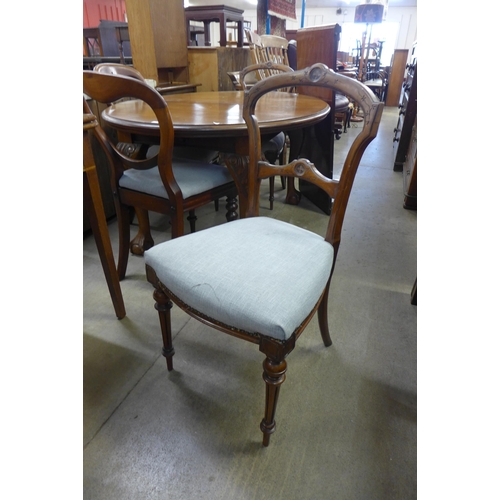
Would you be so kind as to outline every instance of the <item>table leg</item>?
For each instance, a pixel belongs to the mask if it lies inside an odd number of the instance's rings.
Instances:
[[[238,21],[237,25],[238,27],[238,41],[237,46],[239,47],[243,47],[244,43],[244,36],[243,21]]]
[[[288,161],[289,162],[300,157],[300,153],[303,147],[305,139],[304,129],[299,129],[287,132],[290,142]],[[287,192],[285,200],[285,204],[298,205],[301,198],[301,193],[296,189],[294,178],[287,178]]]
[[[221,47],[226,47],[227,43],[226,34],[226,19],[224,15],[219,16],[220,34],[220,42],[219,42]]]
[[[232,176],[238,191],[240,218],[245,217],[248,212],[249,207],[248,192],[248,170],[249,160],[248,156],[234,153],[221,153],[219,155],[220,159],[225,163]]]
[[[297,205],[300,203],[301,195],[300,191],[297,190],[295,186],[294,178],[292,177],[287,179],[287,191],[285,201],[286,204]]]
[[[210,21],[204,21],[204,35],[205,39],[204,44],[206,46],[211,46],[210,33]]]

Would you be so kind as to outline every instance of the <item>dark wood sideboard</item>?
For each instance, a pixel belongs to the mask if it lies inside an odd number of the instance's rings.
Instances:
[[[417,67],[416,44],[414,44],[410,61],[406,66],[407,74],[401,89],[399,105],[400,110],[397,124],[394,130],[393,146],[394,156],[394,171],[402,171],[406,158],[407,153],[409,148],[411,135],[417,112]]]
[[[397,125],[394,131],[393,145],[394,151],[394,171],[403,171],[403,177],[404,200],[403,204],[404,208],[416,210],[417,206],[417,49],[416,42],[413,46],[410,61],[406,68],[407,74],[402,86],[401,93],[400,108]]]

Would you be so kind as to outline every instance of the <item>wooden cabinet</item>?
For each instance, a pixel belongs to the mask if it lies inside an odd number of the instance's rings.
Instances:
[[[156,80],[158,84],[174,82],[190,82],[188,70],[187,39],[183,0],[126,0],[126,4],[131,48],[135,68],[146,78]]]
[[[402,171],[410,145],[410,140],[417,113],[417,67],[416,44],[414,44],[410,61],[406,68],[407,72],[406,78],[403,83],[400,93],[399,112],[398,122],[394,131],[393,145],[394,157],[394,171]]]
[[[231,91],[235,89],[227,73],[230,72],[239,71],[252,63],[249,48],[227,47],[188,47],[188,53],[189,71],[191,82],[199,84],[198,91]]]
[[[340,25],[336,24],[334,25],[328,25],[298,29],[296,34],[297,46],[297,69],[303,69],[316,63],[322,63],[336,71],[337,53],[341,30]],[[314,96],[322,99],[330,103],[332,102],[332,94],[331,90],[312,87],[305,87],[300,89],[300,93]]]

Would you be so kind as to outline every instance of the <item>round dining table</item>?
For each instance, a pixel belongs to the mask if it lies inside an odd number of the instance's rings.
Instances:
[[[247,135],[245,122],[242,117],[243,99],[244,93],[240,91],[225,91],[221,92],[196,92],[192,93],[164,95],[172,118],[176,138],[196,138],[197,140],[205,138],[243,137]],[[315,97],[290,92],[270,92],[261,98],[257,105],[256,112],[262,132],[266,134],[273,134],[294,128],[299,128],[319,122],[328,114],[330,107],[326,102]],[[130,100],[117,103],[105,109],[102,116],[109,125],[124,133],[154,136],[158,136],[159,128],[153,111],[142,101]]]
[[[240,216],[246,213],[248,205],[247,191],[248,151],[247,127],[242,117],[244,91],[225,91],[223,92],[196,92],[192,93],[164,95],[173,122],[175,142],[176,146],[194,147],[218,151],[232,175],[238,190]],[[257,104],[256,110],[263,142],[280,132],[312,126],[322,121],[330,112],[330,105],[319,98],[296,93],[275,91],[264,95]],[[126,100],[111,105],[102,112],[103,121],[118,132],[118,140],[122,142],[158,144],[159,139],[159,127],[155,115],[150,107],[142,101],[134,100]]]

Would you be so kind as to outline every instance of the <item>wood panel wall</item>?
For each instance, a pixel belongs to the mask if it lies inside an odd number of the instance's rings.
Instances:
[[[100,20],[121,21],[125,21],[126,19],[125,12],[126,14],[126,4],[125,0],[83,0],[83,28],[98,27]]]

